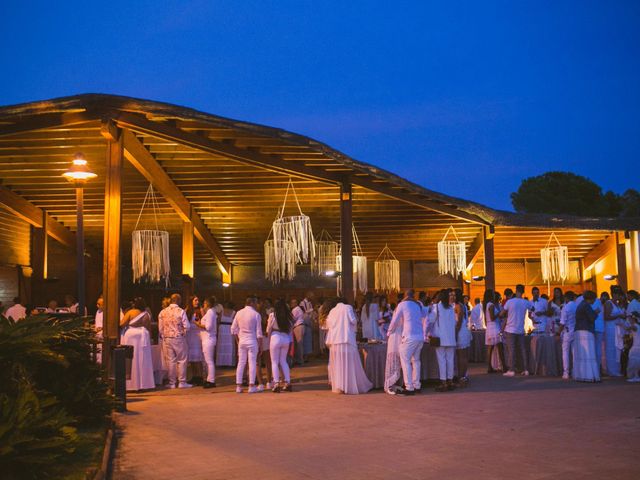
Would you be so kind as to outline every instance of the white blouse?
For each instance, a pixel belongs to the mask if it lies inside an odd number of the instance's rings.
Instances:
[[[456,338],[456,320],[455,309],[453,305],[448,308],[443,307],[442,303],[440,302],[433,308],[429,318],[429,330],[431,335],[440,338],[440,346],[447,347],[454,347],[457,345]]]

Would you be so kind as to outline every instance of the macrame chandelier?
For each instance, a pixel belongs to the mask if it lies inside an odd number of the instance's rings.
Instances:
[[[400,267],[399,262],[386,244],[384,248],[380,253],[374,264],[375,272],[375,290],[387,292],[398,291],[400,290]]]
[[[283,280],[290,280],[294,278],[296,274],[296,264],[297,258],[293,246],[289,245],[285,245],[286,248],[282,249],[281,254],[277,256],[273,238],[271,238],[272,234],[270,233],[269,237],[265,242],[264,246],[265,262],[265,278],[275,284],[279,283]]]
[[[322,230],[315,242],[316,249],[316,253],[312,260],[311,267],[312,273],[319,276],[324,274],[328,271],[332,271],[336,269],[336,259],[339,249],[338,243],[333,240],[326,230]]]
[[[457,234],[453,226],[450,226],[443,238],[438,244],[438,260],[439,272],[441,275],[450,274],[455,277],[460,273],[466,270],[466,243],[458,238]],[[451,233],[455,240],[449,240],[448,238]]]
[[[158,216],[159,206],[152,186],[150,183],[132,235],[132,267],[134,284],[144,281],[151,283],[159,283],[163,280],[168,289],[170,278],[169,233],[165,230],[160,230],[158,226]],[[141,217],[148,202],[153,212],[155,229],[138,229]]]
[[[353,286],[354,298],[358,291],[366,294],[368,287],[367,256],[366,258],[362,253],[362,249],[354,226],[352,225],[353,248],[356,255],[352,255],[353,282]],[[342,257],[340,252],[336,258],[337,270],[341,270],[342,266]],[[342,292],[342,279],[339,275],[337,283],[337,292],[339,296]]]
[[[274,253],[277,260],[281,257],[287,259],[293,254],[296,258],[296,263],[300,264],[307,263],[315,256],[315,242],[311,225],[310,218],[303,214],[291,179],[289,180],[282,208],[279,210],[278,215],[272,226],[272,232],[274,248]],[[284,216],[288,194],[290,189],[293,193],[295,199],[299,214],[294,216]]]
[[[552,232],[547,243],[546,247],[540,250],[541,262],[541,271],[543,281],[549,283],[553,281],[560,281],[564,282],[569,276],[569,263],[568,248],[561,245],[554,232]],[[556,246],[551,246],[553,240],[555,240]]]

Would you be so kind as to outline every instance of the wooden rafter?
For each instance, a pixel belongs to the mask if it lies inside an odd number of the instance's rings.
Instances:
[[[153,156],[135,136],[131,131],[125,128],[122,133],[124,145],[124,156],[162,195],[184,221],[193,223],[194,235],[214,256],[220,270],[224,273],[230,272],[231,264],[215,239],[198,214],[192,210],[190,203],[166,172],[158,163]]]

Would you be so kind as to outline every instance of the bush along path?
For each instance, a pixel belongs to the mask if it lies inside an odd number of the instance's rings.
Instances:
[[[66,478],[83,478],[87,466],[100,457],[106,427],[114,401],[108,391],[108,385],[102,380],[100,367],[91,356],[96,342],[93,329],[80,317],[61,319],[45,316],[31,316],[17,323],[0,316],[0,470],[3,478],[11,479]]]

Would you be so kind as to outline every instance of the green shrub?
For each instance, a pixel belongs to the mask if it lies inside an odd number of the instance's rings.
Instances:
[[[22,478],[38,478],[55,477],[60,459],[74,452],[78,443],[76,427],[99,425],[111,411],[112,399],[107,391],[108,387],[101,379],[100,368],[92,359],[91,353],[95,340],[93,330],[86,325],[83,318],[58,319],[45,316],[34,316],[16,323],[0,317],[0,472]]]

